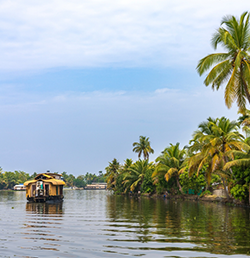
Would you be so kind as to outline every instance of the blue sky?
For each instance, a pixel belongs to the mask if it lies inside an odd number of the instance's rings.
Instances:
[[[75,175],[103,171],[110,161],[115,157],[121,162],[127,158],[137,159],[137,155],[132,152],[132,143],[139,140],[140,135],[149,136],[155,153],[150,160],[155,159],[165,147],[172,143],[180,142],[182,146],[186,145],[199,124],[210,116],[215,117],[226,116],[232,119],[237,119],[237,108],[227,109],[224,104],[223,91],[215,92],[203,85],[204,78],[200,78],[195,70],[198,60],[213,51],[210,42],[211,36],[219,26],[223,16],[230,14],[238,16],[247,9],[248,2],[241,0],[236,2],[231,0],[209,1],[190,0],[164,1],[141,0],[133,1],[88,0],[58,1],[2,0],[0,4],[0,49],[1,53],[0,66],[0,146],[0,164],[4,171],[22,170],[31,173],[49,170],[61,172],[66,171]]]

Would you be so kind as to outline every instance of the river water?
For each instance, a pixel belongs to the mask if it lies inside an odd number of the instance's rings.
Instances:
[[[65,199],[62,204],[38,204],[26,203],[25,192],[14,192],[0,191],[0,257],[85,257],[89,258],[96,257],[148,257],[152,258],[165,257],[195,257],[199,258],[210,257],[249,257],[250,251],[250,209],[222,205],[218,204],[187,201],[171,201],[162,199],[132,198],[121,196],[115,196],[103,190],[97,191],[70,190],[64,191]]]

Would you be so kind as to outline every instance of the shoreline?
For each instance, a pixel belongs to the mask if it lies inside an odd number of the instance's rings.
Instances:
[[[168,195],[168,196],[153,194],[145,194],[147,193],[139,194],[129,194],[113,193],[116,195],[126,195],[132,197],[136,197],[138,198],[143,197],[155,199],[159,199],[178,200],[187,200],[199,202],[206,202],[222,204],[230,206],[239,207],[250,208],[250,205],[241,201],[233,199],[234,198],[229,199],[221,197],[219,197],[215,195],[211,195],[200,197],[197,195]]]

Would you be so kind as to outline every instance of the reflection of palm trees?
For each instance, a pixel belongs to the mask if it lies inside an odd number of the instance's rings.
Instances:
[[[151,240],[153,244],[153,250],[156,250],[156,243],[176,243],[177,247],[164,247],[164,251],[183,250],[182,244],[186,242],[193,245],[192,249],[193,251],[213,253],[228,254],[247,253],[243,249],[247,250],[250,244],[250,231],[249,214],[244,209],[218,205],[213,203],[204,203],[185,201],[169,201],[171,200],[141,198],[140,200],[123,196],[117,196],[111,195],[107,197],[107,216],[111,222],[108,229],[114,234],[120,235],[121,232],[131,233],[138,242],[148,242],[148,250],[150,250]]]

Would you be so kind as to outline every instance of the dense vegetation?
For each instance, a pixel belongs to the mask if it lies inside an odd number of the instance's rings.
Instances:
[[[250,171],[249,167],[250,161],[250,111],[246,109],[246,102],[250,103],[250,38],[249,15],[246,11],[239,19],[232,16],[227,16],[222,19],[221,26],[214,34],[212,38],[212,45],[216,51],[218,45],[225,49],[225,53],[213,53],[203,58],[198,62],[197,69],[200,76],[208,72],[204,82],[206,86],[211,85],[213,90],[218,89],[225,85],[225,104],[229,109],[235,100],[242,116],[236,121],[231,121],[224,117],[214,119],[210,118],[200,124],[193,134],[188,146],[181,148],[179,143],[171,144],[164,149],[154,162],[149,162],[149,154],[155,152],[150,145],[149,138],[141,135],[139,142],[133,143],[133,149],[138,155],[139,160],[134,162],[128,158],[122,165],[115,159],[110,162],[105,174],[108,188],[116,192],[123,193],[132,192],[136,193],[140,192],[163,193],[167,192],[176,193],[187,193],[210,192],[212,186],[220,187],[225,190],[227,198],[233,197],[240,200],[250,200]],[[241,129],[246,132],[246,138],[240,133]],[[143,153],[144,160],[139,159]]]
[[[179,143],[172,144],[164,149],[154,162],[149,162],[149,153],[145,154],[146,159],[134,161],[126,159],[122,165],[115,159],[107,166],[105,175],[108,189],[112,190],[117,193],[150,193],[165,194],[166,192],[172,194],[183,194],[188,193],[197,194],[206,191],[209,193],[212,188],[221,188],[226,190],[227,198],[233,197],[240,200],[248,200],[249,196],[250,182],[250,170],[248,167],[250,164],[250,138],[243,136],[240,132],[241,125],[246,123],[250,118],[246,117],[243,121],[241,116],[238,122],[222,117],[217,119],[208,118],[207,121],[201,123],[193,134],[188,146],[181,148]],[[149,140],[147,148],[152,150]],[[143,149],[141,153],[148,152]],[[147,137],[140,137],[141,140]]]
[[[0,169],[0,190],[5,189],[13,189],[14,186],[19,184],[23,184],[25,181],[33,179],[37,174],[38,173],[32,173],[34,174],[30,175],[28,173],[21,171],[7,172],[3,172],[1,168]],[[71,174],[68,175],[66,171],[61,174],[65,181],[66,185],[66,187],[84,187],[88,184],[90,184],[94,182],[104,182],[105,180],[104,176],[102,172],[100,170],[98,175],[88,173],[85,175],[81,175],[77,177]]]

